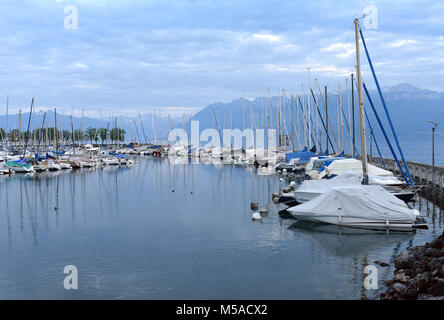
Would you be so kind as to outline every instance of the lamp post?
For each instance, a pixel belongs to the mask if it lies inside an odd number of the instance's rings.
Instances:
[[[438,126],[438,123],[431,120],[427,121],[432,124],[432,164],[434,167],[435,163],[435,139],[434,139],[436,127]]]

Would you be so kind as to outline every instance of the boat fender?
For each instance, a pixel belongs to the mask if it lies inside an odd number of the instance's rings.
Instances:
[[[252,218],[253,222],[255,220],[261,220],[262,218],[262,217],[258,212],[254,212],[256,213],[253,213]]]
[[[261,207],[260,212],[261,213],[268,213],[268,209],[265,205]]]

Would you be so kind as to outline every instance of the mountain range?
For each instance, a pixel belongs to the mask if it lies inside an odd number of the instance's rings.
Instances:
[[[209,105],[186,120],[179,117],[173,119],[163,116],[155,118],[156,134],[157,140],[161,137],[165,139],[169,128],[176,127],[189,129],[191,121],[199,121],[200,129],[211,128],[246,128],[253,127],[266,128],[266,112],[271,127],[277,127],[276,121],[279,102],[281,106],[281,113],[283,109],[284,97],[259,97],[252,99],[237,98],[229,102],[219,102]],[[396,131],[400,136],[409,137],[417,135],[429,134],[431,125],[427,120],[432,120],[444,125],[444,93],[415,87],[407,83],[402,83],[397,85],[383,89],[383,94]],[[154,134],[152,114],[147,114],[142,118],[143,128],[139,119],[132,117],[118,117],[117,126],[126,129],[128,140],[132,138],[143,141],[143,130],[148,140],[153,140]],[[72,116],[72,122],[74,129],[93,127],[105,127],[114,128],[116,119],[101,119],[85,117]],[[287,131],[291,133],[291,109],[293,105],[293,118],[296,124],[297,108],[301,114],[301,105],[304,100],[307,104],[307,97],[298,96],[293,99],[287,94],[285,101],[286,125]],[[338,114],[337,101],[338,91],[329,92],[327,102],[330,120],[337,131]],[[389,129],[381,102],[376,90],[369,90],[372,100],[385,128]],[[381,132],[373,113],[364,94],[364,104],[373,128],[377,136],[381,136]],[[71,115],[57,113],[58,128],[70,129],[71,124]],[[10,114],[8,118],[8,129],[19,128],[19,114]],[[33,113],[32,122],[32,128],[38,128],[42,126],[43,112]],[[313,88],[321,113],[325,120],[325,111],[323,103],[324,96],[320,98],[318,88]],[[341,98],[344,112],[348,120],[348,108],[346,92],[342,90]],[[358,102],[358,95],[355,91],[355,126],[359,129]],[[54,126],[54,111],[47,111],[46,120],[49,127]],[[22,130],[26,131],[28,123],[29,112],[22,112]],[[0,115],[0,127],[5,128],[6,124],[6,115]],[[444,134],[444,130],[438,127],[437,134]],[[311,97],[311,104],[313,108],[315,104]],[[344,124],[345,131],[348,125]]]

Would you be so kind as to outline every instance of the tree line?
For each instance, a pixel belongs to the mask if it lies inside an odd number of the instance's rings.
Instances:
[[[93,142],[98,143],[99,141],[102,143],[109,141],[114,142],[123,142],[125,139],[125,130],[121,128],[115,128],[111,129],[105,128],[95,128],[89,127],[84,131],[78,129],[74,130],[61,130],[51,127],[52,128],[34,129],[28,133],[28,131],[22,132],[18,129],[13,129],[8,132],[7,137],[4,129],[0,127],[0,141],[5,141],[6,140],[13,142],[19,142],[27,139],[30,140],[40,141],[44,143],[57,140],[60,141],[73,141],[75,142],[88,141],[92,144]]]

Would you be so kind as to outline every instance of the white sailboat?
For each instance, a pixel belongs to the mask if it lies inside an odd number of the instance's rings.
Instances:
[[[380,229],[403,230],[412,229],[416,219],[419,214],[417,210],[409,208],[405,203],[380,186],[364,185],[355,185],[353,186],[343,186],[331,189],[307,202],[289,209],[290,214],[299,220],[304,221],[333,224],[342,226],[375,229]]]
[[[326,190],[319,195],[315,195],[312,199],[304,203],[288,209],[288,212],[297,219],[303,221],[332,224],[350,227],[377,229],[406,230],[411,230],[414,226],[416,218],[419,214],[418,211],[410,208],[401,200],[379,185],[368,185],[368,168],[366,158],[364,127],[364,109],[362,95],[362,85],[360,67],[358,30],[359,26],[359,21],[355,19],[356,52],[360,118],[362,158],[360,162],[362,169],[362,184],[358,184],[352,179],[344,181],[331,179],[331,182],[319,182]],[[310,191],[305,193],[309,195]]]

